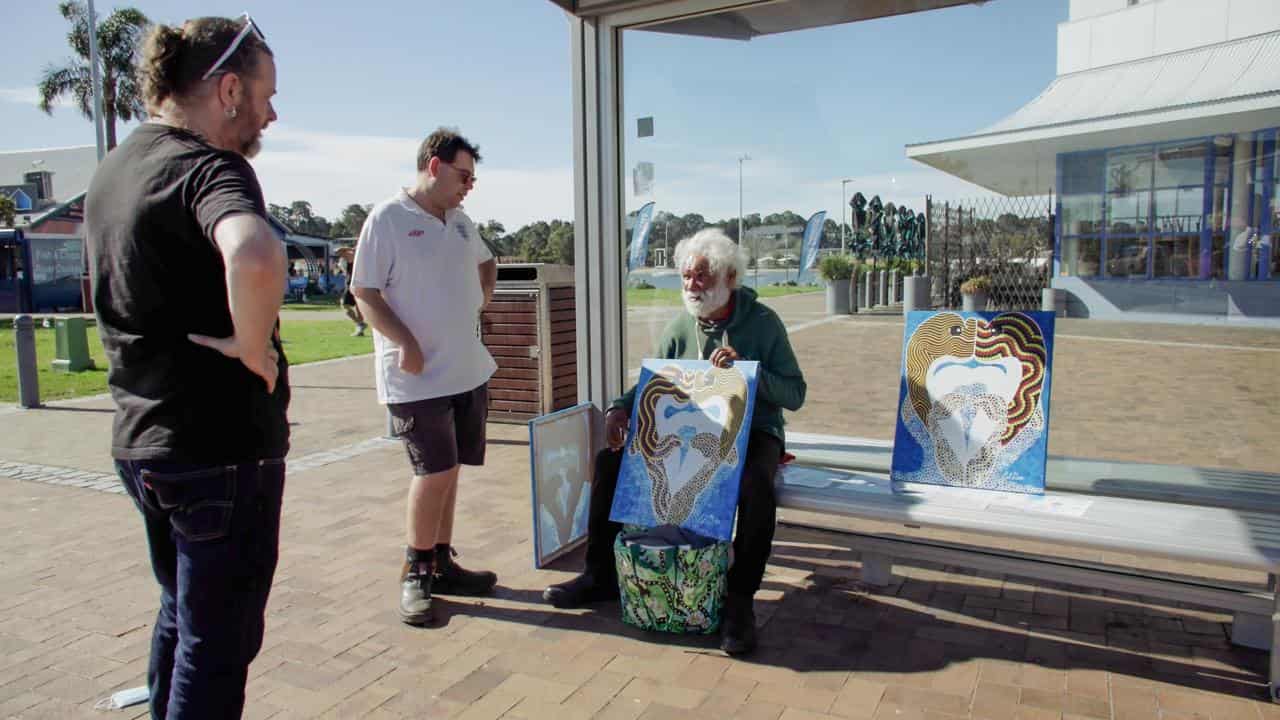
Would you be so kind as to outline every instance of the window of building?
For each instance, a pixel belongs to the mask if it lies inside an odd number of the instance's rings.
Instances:
[[[1063,275],[1126,278],[1167,277],[1190,278],[1224,277],[1223,230],[1228,226],[1231,165],[1231,143],[1220,144],[1205,138],[1171,143],[1067,155],[1061,158],[1062,195],[1060,201]],[[1219,249],[1203,257],[1204,247]]]

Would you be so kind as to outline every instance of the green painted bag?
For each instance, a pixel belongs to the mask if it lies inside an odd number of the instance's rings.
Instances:
[[[685,634],[709,634],[718,631],[727,585],[726,580],[729,561],[729,543],[708,541],[690,544],[664,543],[664,539],[647,530],[625,531],[615,538],[614,550],[624,623],[643,629]]]

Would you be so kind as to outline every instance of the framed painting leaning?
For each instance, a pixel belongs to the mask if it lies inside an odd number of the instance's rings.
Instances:
[[[1049,422],[1054,328],[1054,313],[1023,311],[973,313],[916,311],[909,313],[905,327],[899,400],[891,473],[895,489],[904,481],[1035,494],[1044,494]]]
[[[571,551],[585,541],[590,502],[591,480],[596,454],[603,446],[603,414],[591,402],[579,405],[529,420],[534,560],[535,568],[542,568],[558,557]]]

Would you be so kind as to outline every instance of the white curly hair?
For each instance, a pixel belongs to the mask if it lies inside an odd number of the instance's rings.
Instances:
[[[732,272],[735,287],[742,282],[746,269],[746,257],[739,246],[720,229],[712,227],[701,230],[691,236],[680,241],[674,251],[675,267],[682,271],[693,257],[705,257],[709,262],[711,271],[717,275],[726,278]]]

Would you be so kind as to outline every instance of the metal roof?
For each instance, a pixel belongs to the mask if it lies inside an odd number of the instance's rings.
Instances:
[[[20,184],[24,183],[24,174],[35,171],[51,171],[53,197],[54,201],[64,201],[87,189],[97,166],[96,146],[90,145],[72,147],[0,152],[0,185]]]
[[[1210,46],[1058,76],[1037,98],[980,133],[985,134],[1119,116],[1280,93],[1280,31]]]
[[[1227,42],[1058,76],[1033,100],[991,126],[969,136],[907,145],[908,157],[993,190],[1010,195],[1041,193],[1053,184],[1055,157],[1059,153],[1248,131],[1280,125],[1280,32],[1270,32]]]

